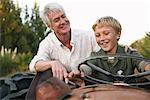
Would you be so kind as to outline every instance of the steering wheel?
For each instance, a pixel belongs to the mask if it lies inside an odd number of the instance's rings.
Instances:
[[[99,66],[99,67],[89,62],[90,61],[96,59],[101,59],[103,58],[108,59],[113,57],[114,58],[120,58],[118,57],[125,58],[129,58],[133,59],[144,60],[150,62],[150,59],[145,59],[147,58],[140,57],[136,55],[122,54],[117,54],[113,55],[104,55],[92,57],[87,58],[83,60],[79,66],[79,68],[80,70],[80,66],[83,64],[87,65],[93,69],[107,76],[112,78],[117,81],[119,81],[127,85],[132,86],[148,85],[150,85],[150,84],[149,80],[148,82],[140,83],[142,82],[134,83],[127,83],[127,81],[132,80],[136,78],[140,78],[141,77],[150,75],[150,71],[148,71],[136,74],[129,75],[115,74],[109,72],[101,68],[101,66]],[[98,79],[93,77],[89,75],[85,75],[84,80],[88,81],[89,82],[97,84],[98,83],[110,84],[114,84],[114,82],[111,82],[103,80]]]

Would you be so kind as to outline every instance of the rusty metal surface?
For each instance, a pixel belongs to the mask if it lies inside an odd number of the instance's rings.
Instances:
[[[130,87],[126,86],[122,86],[108,85],[100,85],[97,87],[86,88],[80,87],[82,88],[74,89],[72,92],[72,96],[67,100],[150,100],[150,92],[149,90],[145,90],[143,89]]]

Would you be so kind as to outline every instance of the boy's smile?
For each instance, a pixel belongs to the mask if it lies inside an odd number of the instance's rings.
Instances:
[[[116,30],[109,26],[101,26],[103,27],[96,26],[95,28],[95,32],[96,40],[100,47],[108,54],[111,54],[109,53],[114,54],[116,51],[118,41],[117,40],[120,34],[115,31]]]

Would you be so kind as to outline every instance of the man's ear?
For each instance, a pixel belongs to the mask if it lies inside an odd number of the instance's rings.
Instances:
[[[51,29],[51,24],[46,25]]]
[[[51,30],[53,30],[52,26],[53,25],[49,24],[46,26]]]

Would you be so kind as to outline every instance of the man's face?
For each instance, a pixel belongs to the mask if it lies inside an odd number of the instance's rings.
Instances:
[[[120,33],[117,33],[114,28],[113,28],[109,26],[105,26],[101,27],[97,26],[95,28],[95,32],[96,40],[99,46],[107,53],[115,53],[116,52],[117,44],[117,39],[120,35]]]
[[[56,10],[57,11],[51,12],[50,13],[48,16],[48,17],[50,20],[51,25],[50,23],[49,27],[54,30],[55,33],[59,35],[63,35],[67,34],[70,30],[70,23],[64,12]]]

